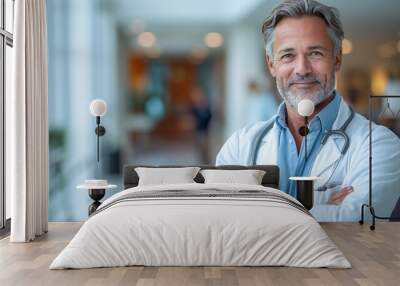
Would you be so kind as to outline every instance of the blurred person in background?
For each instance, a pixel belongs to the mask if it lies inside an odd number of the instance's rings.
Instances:
[[[204,93],[203,89],[199,85],[195,85],[192,89],[190,96],[191,105],[190,112],[193,119],[193,130],[195,131],[196,137],[195,139],[198,147],[201,159],[201,164],[208,164],[210,159],[209,156],[209,147],[208,145],[209,127],[212,116],[210,105],[207,97]]]

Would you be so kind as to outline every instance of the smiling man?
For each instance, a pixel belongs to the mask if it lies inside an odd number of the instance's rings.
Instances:
[[[368,151],[368,120],[353,111],[344,101],[335,87],[335,76],[341,65],[342,59],[341,45],[344,35],[343,28],[336,9],[312,0],[286,0],[275,8],[262,26],[265,41],[267,65],[276,82],[278,90],[284,101],[279,107],[276,115],[270,121],[253,124],[234,133],[223,146],[217,157],[216,165],[236,165],[274,164],[280,167],[280,189],[296,198],[296,183],[288,179],[292,176],[318,176],[314,191],[314,206],[310,212],[320,221],[356,221],[360,219],[360,209],[362,204],[368,202],[369,176]],[[373,177],[374,206],[381,217],[390,215],[400,195],[400,141],[389,129],[373,124],[372,147],[374,160],[372,165]],[[310,99],[315,105],[315,111],[309,118],[307,141],[308,156],[305,161],[305,143],[298,130],[304,125],[304,118],[297,113],[297,105],[303,99]]]

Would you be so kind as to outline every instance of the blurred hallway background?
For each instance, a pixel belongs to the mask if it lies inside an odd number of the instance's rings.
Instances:
[[[236,130],[249,123],[270,118],[281,100],[265,66],[265,53],[260,28],[264,19],[279,0],[208,0],[198,1],[176,0],[47,0],[49,63],[50,202],[49,219],[53,221],[85,220],[90,201],[86,191],[77,190],[76,186],[86,179],[101,178],[122,187],[122,166],[126,164],[174,164],[179,165],[214,164],[216,155],[225,140]],[[400,17],[400,0],[376,0],[322,0],[323,3],[337,7],[341,13],[346,39],[343,44],[343,66],[337,78],[337,87],[347,101],[361,114],[368,113],[368,94],[400,94]],[[95,118],[89,113],[89,103],[96,98],[104,99],[108,105],[108,113],[101,119],[107,133],[101,139],[100,165],[96,161]],[[400,102],[395,100],[387,109],[389,101],[376,102],[375,112],[384,114],[380,121],[396,131],[400,130],[396,116],[400,107]]]

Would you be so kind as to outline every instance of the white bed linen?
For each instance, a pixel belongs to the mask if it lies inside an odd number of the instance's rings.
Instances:
[[[156,266],[187,266],[191,265],[238,266],[278,266],[351,268],[350,264],[314,218],[291,206],[261,199],[203,198],[167,199],[166,198],[122,202],[105,209],[87,220],[72,240],[50,265],[50,269],[103,267],[135,265]],[[214,188],[232,190],[263,190],[283,195],[293,201],[298,201],[278,190],[261,186],[232,184],[198,184],[194,183],[159,186],[146,186],[131,188],[116,194],[105,201],[100,208],[115,199],[131,192],[138,192],[160,190],[202,190],[206,188]]]
[[[250,169],[246,170],[229,170],[209,169],[205,169],[200,171],[201,174],[204,178],[204,183],[208,184],[213,183],[232,183],[254,185],[261,185],[264,176],[266,172],[262,170],[254,170]]]
[[[157,185],[176,184],[189,183],[195,183],[194,179],[201,168],[199,167],[180,167],[176,168],[144,167],[136,167],[135,170],[139,178],[138,186]]]

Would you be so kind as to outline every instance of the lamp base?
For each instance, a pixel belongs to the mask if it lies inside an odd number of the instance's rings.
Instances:
[[[313,181],[311,180],[298,180],[297,183],[297,200],[301,202],[307,210],[310,210],[313,206]]]
[[[95,201],[89,206],[88,211],[89,216],[94,212],[97,210],[97,209],[101,204],[100,200],[104,197],[105,193],[105,189],[88,189],[89,197],[93,199]]]
[[[296,199],[303,204],[304,207],[308,210],[312,209],[313,205],[313,182],[316,180],[320,179],[319,177],[311,176],[307,176],[303,177],[291,177],[288,179],[296,181],[297,187],[297,194]]]

